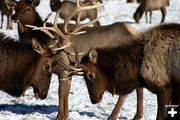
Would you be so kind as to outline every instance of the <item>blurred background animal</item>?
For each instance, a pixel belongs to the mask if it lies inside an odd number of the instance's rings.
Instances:
[[[0,0],[0,4],[1,18],[1,24],[0,28],[2,29],[4,20],[4,15],[8,16],[7,17],[7,24],[6,29],[12,29],[12,21],[11,16],[13,12],[15,4],[15,1],[11,0]]]

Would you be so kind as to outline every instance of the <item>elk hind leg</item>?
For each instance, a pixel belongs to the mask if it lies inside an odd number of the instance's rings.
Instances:
[[[170,88],[158,88],[157,95],[158,106],[158,110],[156,120],[165,120],[165,105],[169,105],[171,101],[172,95],[171,94],[172,92]]]

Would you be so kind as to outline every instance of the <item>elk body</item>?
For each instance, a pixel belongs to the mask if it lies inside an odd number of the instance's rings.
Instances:
[[[60,8],[61,10],[60,17],[66,21],[66,20],[69,15],[74,9],[76,5],[76,3],[71,1],[62,1],[62,2],[59,0],[50,0],[50,4],[51,10],[57,12]],[[92,21],[96,19],[97,18],[97,14],[98,10],[95,8],[93,9],[92,9],[84,11],[79,12],[80,15],[81,13],[80,17],[80,21],[85,20],[87,18],[89,18],[90,21]],[[78,14],[74,15],[76,16],[72,16],[74,17],[71,19],[76,21],[78,17]],[[98,26],[100,25],[99,21],[98,21],[94,23],[94,26]],[[86,4],[86,2],[85,2],[81,4]],[[94,4],[90,2],[89,4]]]
[[[31,46],[28,46],[11,38],[9,38],[2,33],[0,33],[0,84],[0,90],[10,94],[10,95],[18,97],[23,94],[28,87],[32,86],[34,91],[35,96],[41,98],[41,99],[45,99],[47,95],[50,83],[52,73],[52,69],[54,60],[52,59],[51,58],[51,54],[49,50],[42,46],[41,46],[35,42],[33,44],[34,49],[38,52],[34,51]],[[42,51],[40,50],[45,51],[42,53],[38,51]],[[40,54],[36,53],[39,52]]]
[[[94,27],[84,28],[87,32],[82,34],[76,35],[69,35],[67,36],[73,46],[76,46],[79,52],[87,53],[91,46],[92,47],[104,47],[109,45],[112,46],[116,46],[117,41],[122,43],[120,44],[126,44],[126,42],[131,42],[129,41],[125,41],[130,37],[134,36],[138,36],[139,32],[136,29],[125,23],[115,23],[110,25],[104,26],[100,26]],[[51,41],[49,37],[44,33],[44,35],[40,37],[40,33],[38,33],[38,31],[33,31],[25,26],[23,25],[27,24],[40,26],[42,25],[43,27],[43,22],[35,10],[35,8],[33,5],[23,1],[21,1],[16,4],[14,17],[18,19],[19,23],[22,25],[18,25],[18,29],[22,29],[19,27],[21,27],[25,30],[19,30],[19,33],[20,37],[24,37],[27,39],[23,39],[25,43],[31,43],[32,37],[36,37],[37,41],[42,41],[45,45],[49,43]],[[65,81],[61,80],[65,78],[68,76],[62,67],[63,66],[56,65],[53,70],[53,71],[57,76],[58,74],[59,84],[59,110],[57,118],[55,118],[59,120],[66,119],[68,115],[68,102],[69,92],[71,84],[71,78]],[[59,54],[55,57],[64,57],[64,54]],[[61,31],[65,25],[61,25],[59,26],[58,26]],[[66,51],[73,52],[72,49],[67,48]],[[74,61],[74,57],[70,57],[72,61]],[[66,58],[66,62],[68,63],[69,62]],[[30,18],[32,19],[25,19],[27,18],[31,17]],[[37,32],[37,37],[35,32]],[[69,28],[69,26],[66,27]],[[41,34],[43,34],[42,31]],[[142,112],[137,112],[140,113]]]
[[[142,0],[142,1],[136,10],[137,11],[133,14],[135,15],[133,16],[136,23],[139,23],[139,21],[142,17],[145,11],[146,21],[147,24],[148,22],[147,13],[150,12],[150,19],[149,23],[152,23],[152,11],[155,10],[161,10],[162,16],[161,23],[163,23],[165,19],[166,13],[166,8],[169,2],[169,0]]]
[[[133,42],[127,45],[120,45],[116,47],[109,47],[92,49],[82,58],[81,62],[85,73],[84,76],[91,100],[95,102],[99,102],[103,94],[106,90],[112,93],[120,94],[121,95],[125,95],[129,93],[134,89],[141,87],[145,87],[157,95],[158,101],[158,107],[157,120],[164,120],[165,110],[165,105],[169,105],[171,100],[177,100],[172,102],[172,104],[178,104],[180,96],[178,92],[180,84],[180,79],[178,75],[180,71],[180,66],[179,61],[180,55],[179,51],[180,43],[180,24],[165,24],[150,29],[145,32],[138,38]]]
[[[4,20],[4,15],[8,16],[7,17],[7,24],[6,29],[12,29],[12,21],[11,16],[14,9],[15,3],[13,0],[0,0],[0,5],[1,19],[1,24],[0,28],[2,29]]]
[[[140,67],[143,51],[143,45],[141,44],[134,44],[136,43],[129,45],[124,45],[124,47],[120,47],[121,45],[118,47],[111,47],[92,49],[90,50],[87,56],[84,56],[81,61],[82,66],[83,64],[84,76],[85,80],[88,90],[91,101],[93,104],[100,102],[104,92],[107,91],[114,95],[115,94],[116,94],[120,95],[118,101],[116,105],[116,109],[113,110],[114,115],[113,113],[108,119],[109,120],[116,120],[118,116],[118,113],[120,109],[119,106],[123,106],[122,105],[123,102],[118,102],[126,99],[124,98],[135,89],[139,88],[144,86],[144,84],[141,77],[140,76]],[[139,119],[143,116],[138,116],[138,118],[133,118],[135,119]],[[141,108],[142,112],[144,111]],[[144,98],[139,98],[142,99]],[[141,104],[143,103],[138,103]]]

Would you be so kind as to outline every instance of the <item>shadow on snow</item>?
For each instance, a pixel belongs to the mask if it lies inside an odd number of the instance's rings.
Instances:
[[[56,112],[58,112],[58,106],[54,105],[48,105],[50,106],[44,105],[33,105],[17,104],[13,105],[5,104],[0,104],[0,111],[7,111],[17,114],[28,114],[36,112],[43,114],[50,114]]]

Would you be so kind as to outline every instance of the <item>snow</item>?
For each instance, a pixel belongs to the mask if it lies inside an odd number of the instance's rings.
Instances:
[[[1,91],[0,92],[0,120],[55,120],[58,110],[58,80],[56,75],[53,75],[52,80],[47,98],[44,100],[35,99],[31,88],[27,90],[25,96],[19,97],[20,98],[13,97]],[[73,76],[72,84],[70,93],[69,102],[70,106],[69,107],[70,111],[68,119],[71,120],[106,120],[111,113],[116,103],[118,96],[113,97],[110,93],[105,93],[101,102],[95,105],[91,104],[86,86],[83,77],[77,76]],[[145,17],[142,18],[139,24],[134,23],[132,16],[138,5],[138,3],[126,4],[126,0],[104,0],[104,7],[99,10],[100,22],[103,26],[109,24],[116,22],[124,21],[129,23],[140,31],[145,30],[152,26],[160,24],[161,15],[159,11],[153,12],[152,20],[153,24],[145,24]],[[157,100],[156,96],[145,89],[144,92],[144,115],[142,120],[155,120],[156,116],[157,108]],[[132,92],[134,93],[128,95],[123,106],[119,115],[118,119],[123,120],[127,120],[132,119],[135,114],[136,110],[136,92]],[[170,6],[167,8],[166,23],[173,22],[180,22],[180,0],[170,0]],[[45,18],[47,14],[51,12],[49,6],[49,0],[41,0],[41,4],[39,5],[37,9],[42,18]],[[15,28],[12,30],[5,30],[6,26],[4,23],[2,31],[11,36],[17,38],[17,26],[14,22],[13,27]]]

